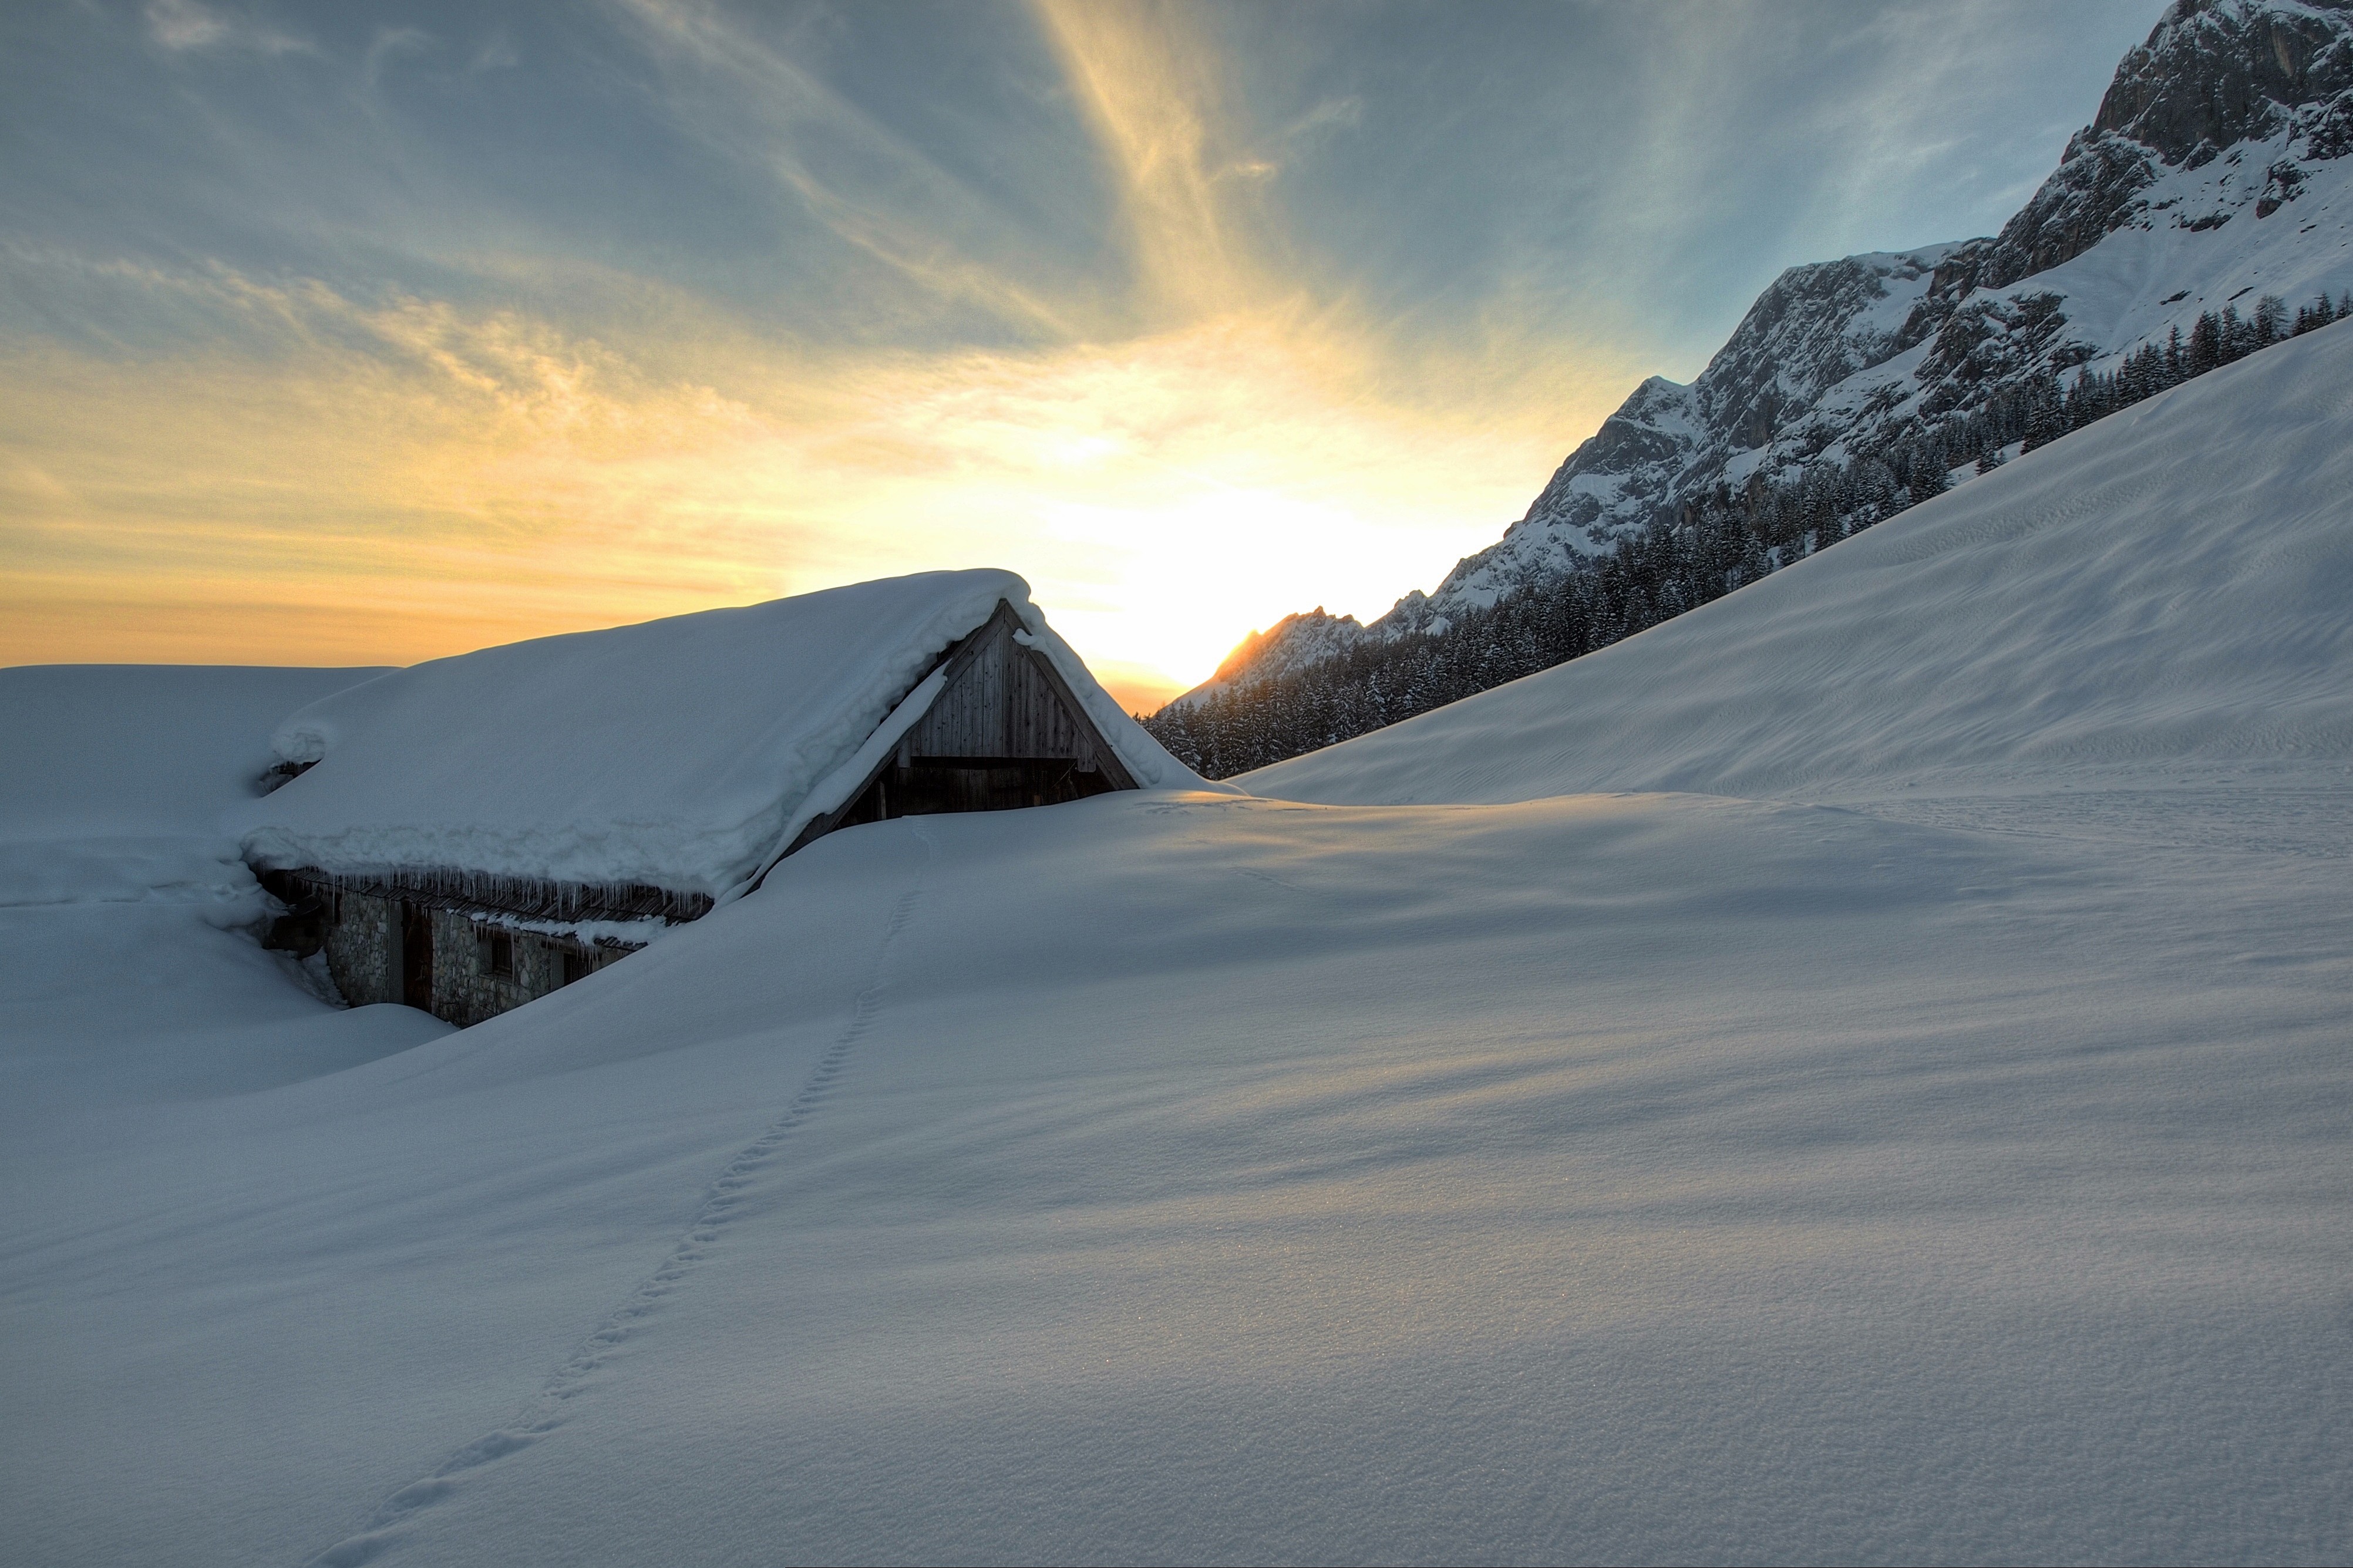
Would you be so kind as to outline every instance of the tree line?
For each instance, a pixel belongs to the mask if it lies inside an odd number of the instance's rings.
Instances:
[[[1952,471],[1973,463],[1979,473],[2000,465],[2012,445],[2028,451],[2116,411],[2276,342],[2353,315],[2353,289],[2333,302],[2325,293],[2290,318],[2281,300],[2264,295],[2247,317],[2228,304],[2127,356],[2110,373],[2082,371],[2063,389],[2053,370],[1992,394],[1978,409],[1905,432],[1848,460],[1819,460],[1788,480],[1756,475],[1739,488],[1720,482],[1614,548],[1507,591],[1487,607],[1460,609],[1425,629],[1363,642],[1339,655],[1276,675],[1247,678],[1193,703],[1172,703],[1140,722],[1178,759],[1208,778],[1225,778],[1342,742],[1595,651],[1725,595],[1950,489]]]

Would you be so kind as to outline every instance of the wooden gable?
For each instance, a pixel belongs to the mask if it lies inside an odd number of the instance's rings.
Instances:
[[[1002,600],[989,620],[942,656],[945,687],[844,808],[812,821],[791,847],[795,850],[836,828],[904,816],[1005,809],[1060,803],[1137,785],[1046,655],[1015,638],[1022,622]]]
[[[984,760],[991,765],[1012,761],[1070,761],[1088,771],[1106,767],[1119,775],[1113,787],[1134,787],[1059,673],[1043,655],[1014,639],[1021,622],[1002,600],[989,621],[954,647],[944,658],[946,687],[905,738],[901,754],[913,764],[950,765],[962,759]]]

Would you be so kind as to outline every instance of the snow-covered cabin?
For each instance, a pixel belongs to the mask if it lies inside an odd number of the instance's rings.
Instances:
[[[754,888],[780,858],[837,828],[902,816],[1050,805],[1123,788],[1200,784],[1111,700],[1030,603],[1026,583],[1009,572],[969,571],[892,578],[750,606],[500,647],[396,671],[313,703],[283,722],[273,738],[283,784],[252,805],[240,826],[246,858],[289,911],[269,940],[305,957],[320,952],[347,1002],[404,1002],[463,1026],[522,1004],[634,952],[658,932]]]

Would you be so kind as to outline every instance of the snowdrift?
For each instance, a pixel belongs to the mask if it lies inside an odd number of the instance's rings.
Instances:
[[[969,571],[915,574],[756,605],[500,647],[406,668],[303,709],[277,728],[275,750],[288,763],[316,764],[239,819],[245,850],[260,866],[374,872],[446,868],[588,883],[640,883],[718,896],[741,888],[816,815],[842,804],[815,794],[839,774],[943,651],[1008,601],[1143,786],[1201,785],[1107,696],[1030,603],[1026,583],[1009,572]]]
[[[1355,741],[1238,779],[1258,795],[1345,803],[1505,801],[1599,789],[1831,798],[1859,790],[2031,784],[2057,767],[2117,781],[2179,782],[2353,759],[2353,327],[2337,325],[2275,347],[2081,430],[1780,573],[1609,648]]]

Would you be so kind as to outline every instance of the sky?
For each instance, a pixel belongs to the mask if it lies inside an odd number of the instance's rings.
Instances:
[[[665,0],[308,5],[257,0],[28,0],[0,14],[0,662],[396,663],[928,568],[1010,567],[1115,694],[1143,709],[1206,676],[1244,634],[1311,606],[1370,617],[1502,534],[1563,458],[1646,375],[1694,376],[1758,291],[1786,266],[1991,233],[2033,191],[2160,8],[2158,0],[1119,5],[1109,0],[759,5]]]

